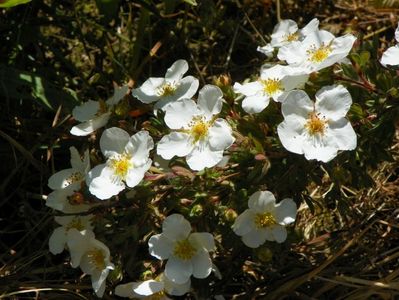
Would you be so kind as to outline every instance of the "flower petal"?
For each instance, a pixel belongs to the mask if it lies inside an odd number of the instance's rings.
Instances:
[[[192,262],[189,260],[185,261],[172,256],[168,260],[165,267],[165,271],[164,273],[166,277],[170,280],[175,283],[182,284],[188,281],[190,277],[193,273],[193,269]]]
[[[114,90],[113,96],[106,101],[107,104],[111,106],[118,104],[120,100],[122,100],[127,93],[129,89],[130,88],[126,85],[125,85],[121,87],[116,87]]]
[[[54,230],[49,239],[49,251],[53,254],[55,255],[60,253],[64,250],[66,243],[67,240],[66,231],[65,227],[59,227]]]
[[[112,127],[105,130],[102,135],[100,139],[100,147],[103,154],[107,157],[111,157],[111,156],[124,153],[126,146],[130,139],[129,134],[124,130],[120,128],[116,127]]]
[[[223,92],[221,91],[219,87],[212,85],[205,85],[199,92],[198,100],[198,104],[199,108],[203,111],[205,116],[208,120],[212,119],[213,115],[219,114],[222,108]]]
[[[285,241],[287,237],[287,232],[284,226],[277,224],[273,226],[272,225],[271,232],[272,230],[272,234],[276,242],[281,243]]]
[[[157,154],[161,156],[164,159],[168,160],[175,156],[181,157],[185,156],[190,153],[193,149],[194,145],[191,143],[189,134],[181,132],[171,132],[170,134],[163,136],[161,140],[157,143]]]
[[[129,283],[117,285],[115,288],[115,295],[120,296],[118,297],[123,297],[132,298],[140,296],[138,295],[135,292],[134,294],[133,288],[138,285],[138,282],[129,282]]]
[[[149,158],[149,152],[154,148],[154,143],[152,138],[147,131],[142,130],[131,136],[126,146],[126,151],[132,155],[132,159],[134,166],[140,166],[147,163]]]
[[[149,104],[150,103],[157,101],[160,97],[158,94],[158,90],[164,83],[165,85],[165,80],[166,79],[162,78],[151,77],[145,81],[140,87],[132,90],[132,95],[136,98],[140,100],[141,102]]]
[[[193,170],[200,171],[207,167],[209,168],[214,166],[223,159],[223,150],[218,151],[212,151],[208,143],[204,142],[196,145],[192,152],[187,155],[186,160],[189,166]]]
[[[110,117],[111,114],[112,113],[108,112],[94,117],[94,118],[79,124],[71,128],[70,132],[72,135],[81,136],[85,136],[106,125]]]
[[[248,201],[248,206],[249,208],[258,212],[274,212],[275,204],[276,200],[273,194],[269,191],[258,191],[253,194],[250,197]]]
[[[303,36],[306,36],[312,32],[318,30],[319,22],[320,21],[316,18],[314,18],[304,27],[300,30],[300,31]]]
[[[277,223],[278,223],[282,225],[286,225],[291,223],[295,221],[297,211],[297,207],[295,203],[292,199],[288,198],[281,200],[276,206],[275,211],[275,216]]]
[[[245,97],[242,102],[242,107],[244,111],[251,114],[254,113],[258,113],[262,111],[268,106],[270,101],[270,97],[266,95],[260,93],[255,95]]]
[[[90,245],[90,240],[94,239],[94,233],[90,230],[79,231],[73,227],[72,229],[68,230],[67,235],[67,243],[68,247],[71,257],[71,267],[75,268],[80,265],[81,259],[83,255],[87,250]]]
[[[172,65],[172,66],[167,69],[165,77],[168,81],[179,81],[188,70],[189,67],[187,61],[182,59],[175,61]]]
[[[200,115],[200,112],[198,108],[196,103],[192,100],[188,99],[183,99],[172,103],[166,107],[165,111],[165,115],[164,119],[167,126],[172,129],[180,129],[187,128],[189,123],[190,123],[195,115]]]
[[[321,114],[329,120],[337,120],[344,117],[350,108],[352,103],[352,99],[350,94],[346,88],[341,85],[333,85],[331,86],[326,86],[319,90],[316,94],[315,111]]]
[[[164,286],[163,282],[161,282],[154,280],[148,280],[140,283],[136,283],[138,284],[133,287],[134,294],[135,293],[142,296],[150,296],[163,290]]]
[[[285,149],[291,152],[299,154],[303,154],[303,147],[305,137],[304,136],[306,130],[304,125],[306,124],[304,119],[300,117],[299,118],[295,115],[291,115],[286,117],[284,121],[278,125],[277,131],[280,140]],[[283,104],[287,102],[286,100]]]
[[[247,209],[237,217],[232,227],[232,228],[236,235],[242,236],[248,233],[254,229],[255,229],[254,224],[254,219],[255,215],[253,210]]]
[[[329,122],[329,130],[327,134],[326,140],[328,141],[328,145],[334,146],[341,150],[354,150],[357,145],[357,136],[350,123],[347,119],[342,118],[334,122]]]
[[[70,185],[72,183],[71,179],[76,172],[76,170],[69,168],[70,169],[65,169],[58,172],[54,174],[50,177],[48,181],[48,185],[51,189],[56,190],[63,189]]]
[[[265,230],[256,229],[256,228],[246,234],[242,236],[242,240],[245,245],[251,248],[256,248],[265,243],[266,239],[266,234]]]
[[[210,274],[212,270],[212,262],[211,260],[208,252],[200,249],[192,259],[193,273],[192,273],[194,277],[202,279],[208,277]]]
[[[222,150],[226,149],[232,145],[235,140],[235,139],[232,135],[232,130],[226,120],[222,119],[216,119],[215,121],[209,129],[209,143],[213,151],[214,150]]]
[[[160,260],[168,259],[173,251],[173,246],[174,248],[173,242],[169,239],[163,234],[158,234],[151,236],[151,237],[148,242],[149,248],[149,253],[153,256]]]
[[[180,214],[172,214],[165,219],[162,226],[163,234],[168,238],[173,241],[184,239],[186,239],[189,235],[192,229],[190,223]]]
[[[381,58],[381,64],[386,65],[392,65],[394,66],[399,65],[399,45],[396,45],[396,46],[388,48],[383,54]]]
[[[313,112],[314,103],[310,99],[308,95],[304,91],[300,90],[294,90],[289,92],[281,106],[282,113],[285,118],[290,115],[294,115],[298,118],[307,119],[309,115],[309,113]]]
[[[194,232],[196,233],[192,233],[189,237],[189,241],[193,243],[195,245],[199,245],[197,246],[208,251],[213,251],[215,248],[215,244],[213,235],[207,232]]]
[[[94,118],[98,111],[100,107],[99,102],[90,100],[78,106],[77,106],[72,110],[72,114],[75,119],[76,120],[80,122],[84,122]]]
[[[309,160],[315,159],[326,163],[336,157],[338,149],[334,146],[329,146],[326,144],[326,140],[321,140],[318,138],[311,138],[309,139],[304,139],[303,146],[302,144],[304,154],[306,159]]]
[[[259,81],[256,81],[252,82],[246,83],[242,85],[240,83],[236,82],[233,87],[235,93],[240,93],[245,95],[246,96],[252,96],[257,94],[263,91],[263,87],[261,83]]]
[[[95,167],[90,171],[86,177],[86,181],[89,187],[89,192],[98,198],[98,199],[102,200],[107,199],[115,195],[116,195],[124,189],[125,189],[125,185],[122,181],[114,180],[114,171],[105,164],[102,164]]]
[[[170,280],[165,276],[163,274],[164,289],[168,294],[177,296],[181,296],[189,292],[190,290],[191,285],[191,281],[189,278],[185,283],[179,284],[175,283]]]
[[[147,163],[141,166],[132,168],[129,169],[126,178],[126,185],[132,188],[139,184],[142,180],[143,179],[146,172],[148,171],[152,164],[152,160],[148,159]]]

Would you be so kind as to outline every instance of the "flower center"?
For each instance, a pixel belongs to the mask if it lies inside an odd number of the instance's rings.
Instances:
[[[311,113],[309,118],[305,126],[307,129],[310,135],[314,135],[319,134],[323,135],[325,131],[325,129],[327,122],[326,120],[319,118],[320,117],[316,114],[315,113]]]
[[[80,181],[84,180],[84,175],[79,172],[75,172],[68,177],[63,184],[63,186],[64,188],[76,182],[80,182]]]
[[[311,46],[310,49],[307,50],[307,52],[309,56],[309,60],[315,63],[320,63],[324,61],[330,54],[332,50],[331,43],[326,45],[323,42],[319,48],[318,48],[314,45]]]
[[[191,125],[190,133],[193,138],[193,143],[195,143],[200,140],[205,138],[207,136],[209,127],[210,125],[208,121],[207,123],[203,117],[194,117],[190,125]]]
[[[265,80],[261,80],[261,84],[263,85],[263,90],[267,95],[271,96],[278,92],[282,91],[284,89],[282,84],[281,80],[277,79],[267,79]]]
[[[66,227],[67,232],[70,229],[74,228],[78,230],[79,231],[81,231],[85,229],[85,228],[80,218],[74,218]]]
[[[68,201],[71,205],[79,205],[84,203],[84,197],[82,193],[78,192],[74,192],[73,194],[67,197]]]
[[[255,217],[254,221],[257,228],[264,228],[268,227],[277,223],[275,218],[270,212],[266,212],[264,213],[259,213],[255,215]]]
[[[134,165],[131,161],[131,155],[125,154],[123,154],[116,157],[110,159],[110,163],[111,167],[114,171],[115,176],[123,180],[125,180],[129,169],[133,168]]]
[[[197,250],[196,250],[188,240],[189,239],[185,239],[183,240],[177,241],[175,245],[173,254],[177,257],[183,260],[190,260],[195,254]]]
[[[170,82],[166,83],[160,87],[159,87],[157,91],[157,95],[160,97],[165,97],[170,96],[174,94],[177,88],[177,86],[173,83],[168,83]]]
[[[104,263],[105,257],[102,251],[99,249],[94,248],[94,249],[88,251],[87,254],[89,260],[91,264],[93,264],[97,269],[102,270],[105,268],[105,261]]]
[[[288,34],[284,36],[284,41],[286,42],[290,42],[297,41],[299,38],[299,34],[297,32],[293,32],[295,33]]]

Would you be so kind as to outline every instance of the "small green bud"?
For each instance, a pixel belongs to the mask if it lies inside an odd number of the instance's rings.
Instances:
[[[193,206],[191,210],[189,215],[192,217],[197,217],[202,215],[204,210],[202,205],[201,204],[197,204]]]
[[[230,208],[226,210],[225,210],[224,214],[224,218],[227,220],[225,221],[232,222],[230,223],[234,222],[238,215],[236,211],[234,209]]]
[[[270,262],[272,260],[273,256],[273,254],[271,250],[267,247],[264,246],[257,249],[256,254],[259,260],[265,263]]]

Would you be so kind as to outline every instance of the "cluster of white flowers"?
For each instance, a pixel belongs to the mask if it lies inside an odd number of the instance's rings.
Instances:
[[[351,95],[343,85],[324,86],[315,95],[314,103],[302,89],[307,82],[310,74],[344,61],[356,39],[351,33],[341,37],[335,37],[327,31],[318,29],[319,21],[314,19],[300,31],[293,20],[283,20],[274,29],[270,44],[258,49],[269,56],[278,48],[277,56],[282,62],[271,67],[262,66],[258,80],[242,84],[234,83],[234,91],[243,95],[242,108],[246,113],[259,113],[267,107],[271,98],[280,106],[284,120],[277,126],[277,134],[284,148],[291,152],[324,162],[329,162],[338,155],[338,150],[355,150],[357,143],[356,134],[346,116],[352,103]],[[86,212],[94,206],[94,197],[101,200],[108,199],[128,188],[133,188],[139,185],[152,165],[151,152],[154,147],[154,142],[148,131],[142,130],[132,135],[117,126],[103,130],[99,143],[104,160],[91,169],[89,151],[85,151],[82,159],[74,147],[70,148],[72,167],[58,172],[49,178],[48,186],[54,191],[48,195],[46,205],[68,215],[55,217],[55,221],[61,226],[55,229],[49,240],[50,253],[58,254],[67,249],[71,256],[71,265],[75,268],[79,266],[83,272],[91,276],[93,289],[99,298],[104,294],[106,277],[115,266],[110,262],[110,252],[107,246],[95,238],[93,222],[95,216]],[[199,90],[197,100],[192,100],[198,89],[200,81],[192,76],[182,77],[189,70],[186,60],[178,60],[168,69],[164,78],[150,77],[139,87],[132,90],[131,96],[147,104],[154,103],[155,113],[159,108],[164,114],[164,122],[171,130],[158,140],[155,152],[167,161],[177,157],[185,157],[188,166],[195,172],[216,166],[224,160],[223,154],[235,141],[232,129],[227,120],[219,117],[223,106],[223,92],[218,86],[206,85]],[[149,254],[160,260],[166,260],[163,272],[153,279],[122,284],[116,287],[115,294],[122,297],[169,299],[167,295],[181,296],[190,291],[192,276],[200,280],[206,278],[218,268],[212,263],[210,252],[216,249],[213,234],[206,232],[192,232],[191,224],[181,214],[171,214],[162,223],[162,233],[153,235],[148,241]],[[235,219],[232,229],[248,247],[256,248],[268,241],[284,242],[287,237],[286,225],[294,223],[298,208],[292,199],[284,199],[277,204],[274,195],[268,191],[257,191],[249,197],[248,208]],[[113,96],[106,101],[89,101],[73,110],[73,117],[81,123],[71,128],[71,134],[85,136],[106,125],[112,116],[116,106],[128,93],[128,86],[123,86],[115,89]],[[382,65],[399,65],[399,45],[385,51],[381,59]],[[399,43],[399,25],[394,36]]]

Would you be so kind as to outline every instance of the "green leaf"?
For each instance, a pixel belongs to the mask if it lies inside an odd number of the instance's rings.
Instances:
[[[79,103],[78,99],[75,93],[73,92],[59,87],[50,82],[46,79],[33,73],[25,71],[21,71],[11,67],[0,65],[0,95],[3,97],[16,99],[33,100],[44,106],[46,109],[53,110],[57,109],[59,105],[62,105],[68,109],[71,109]]]
[[[25,4],[31,1],[31,0],[0,0],[0,8],[8,8],[22,4]]]

